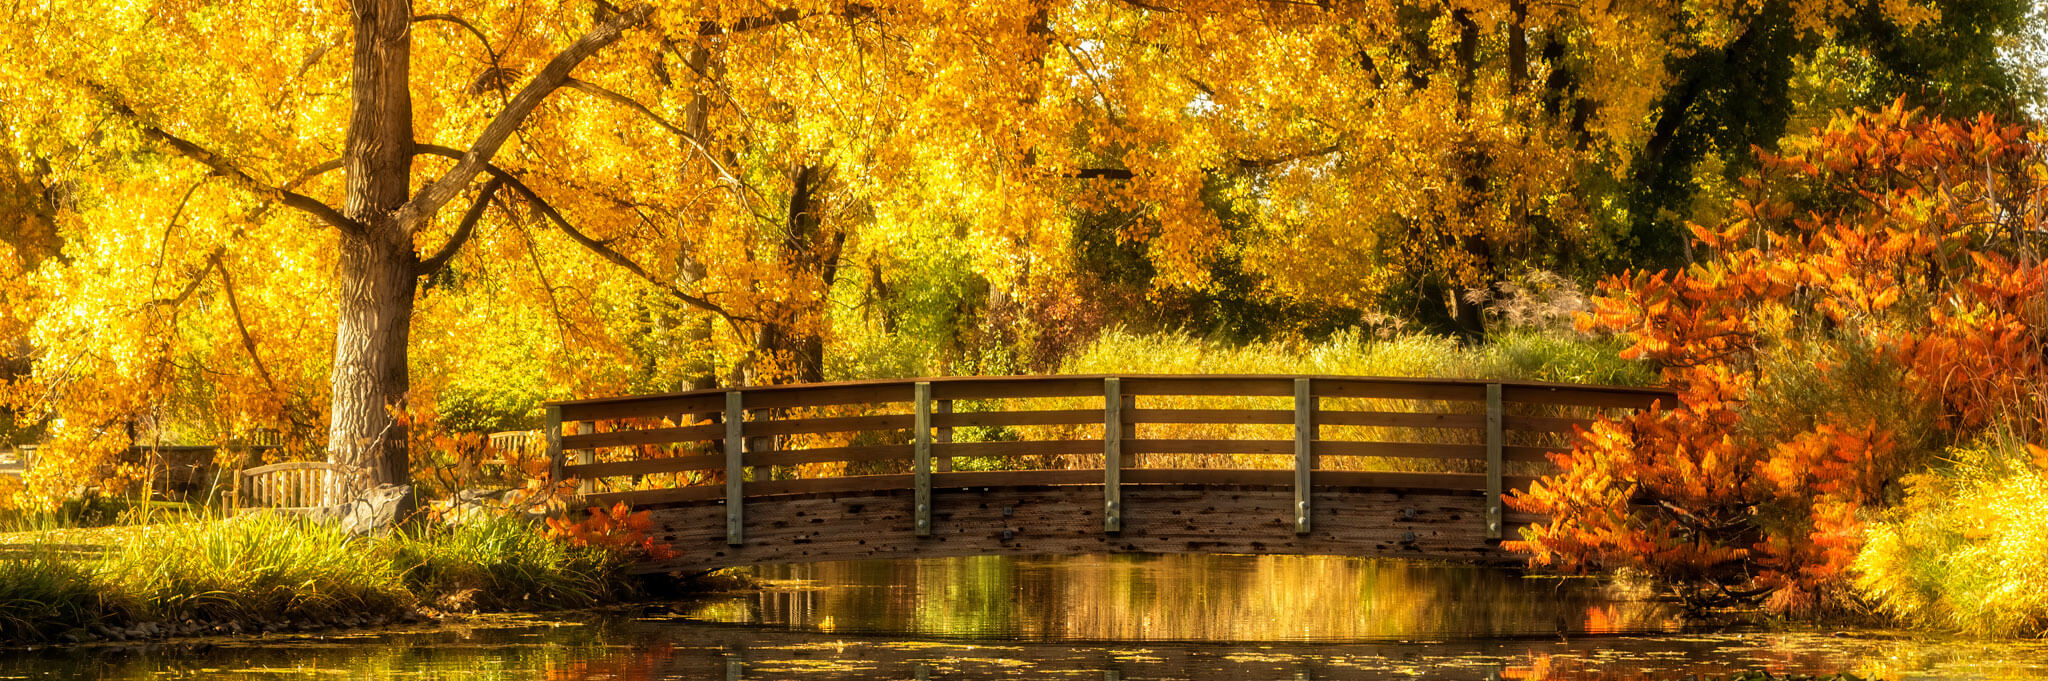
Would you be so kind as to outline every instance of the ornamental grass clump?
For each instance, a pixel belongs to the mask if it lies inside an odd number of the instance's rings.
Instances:
[[[449,528],[435,528],[398,535],[390,539],[393,563],[403,570],[405,584],[422,598],[442,608],[502,610],[584,607],[611,601],[623,597],[626,583],[619,578],[625,563],[620,554],[597,547],[576,545],[545,536],[535,525],[520,518],[500,517]]]
[[[134,597],[141,619],[225,621],[285,619],[300,622],[320,622],[402,614],[415,603],[389,553],[367,540],[354,539],[334,526],[267,514],[253,514],[224,520],[158,525],[115,548],[101,568],[109,585]]]
[[[2039,637],[2048,632],[2048,533],[2048,452],[2010,437],[1995,437],[1975,445],[1952,450],[1954,465],[1947,469],[1907,477],[1908,498],[1883,521],[1871,524],[1853,566],[1855,586],[1876,608],[1909,624],[1977,635]]]
[[[47,641],[67,631],[88,627],[107,619],[110,609],[118,609],[120,604],[109,601],[118,597],[102,589],[88,563],[68,556],[51,546],[39,545],[13,549],[0,557],[0,641]]]

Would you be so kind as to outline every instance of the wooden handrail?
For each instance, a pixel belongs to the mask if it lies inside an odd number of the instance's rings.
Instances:
[[[1242,480],[1294,486],[1296,532],[1309,533],[1313,487],[1374,479],[1441,486],[1451,480],[1487,497],[1486,536],[1502,535],[1501,495],[1520,479],[1507,474],[1507,462],[1541,461],[1570,445],[1558,441],[1613,410],[1675,404],[1676,394],[1668,389],[1484,380],[1272,375],[1070,375],[908,379],[769,386],[550,402],[545,437],[556,480],[577,479],[579,493],[590,502],[639,504],[724,499],[729,543],[741,543],[747,496],[908,487],[917,535],[929,535],[934,487],[993,476],[1018,484],[1091,482],[1103,486],[1104,532],[1120,531],[1120,486],[1172,479]],[[1090,453],[1103,462],[1092,476],[1075,476],[1072,470],[953,473],[955,459],[983,457],[1071,457],[1066,464],[1087,466]],[[1171,474],[1140,465],[1149,456],[1236,455],[1291,467],[1212,468],[1214,475]],[[770,481],[768,467],[884,462],[902,472]],[[1481,473],[1395,473],[1342,470],[1361,458],[1472,462],[1449,468]],[[968,443],[954,437],[956,427],[1051,429],[1053,434]],[[1226,437],[1140,437],[1140,426],[1162,424],[1234,428]],[[1162,408],[1157,401],[1240,401],[1228,408]],[[791,448],[778,440],[842,433],[819,447]],[[599,482],[633,476],[632,490],[598,491]],[[600,461],[596,451],[627,449],[629,455]],[[1276,429],[1292,425],[1291,440]]]

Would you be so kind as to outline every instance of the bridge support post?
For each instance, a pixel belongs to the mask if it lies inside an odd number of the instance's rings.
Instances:
[[[1294,382],[1295,433],[1294,506],[1296,535],[1307,535],[1310,531],[1312,471],[1315,465],[1313,442],[1317,435],[1314,417],[1318,405],[1311,391],[1311,378],[1297,378]]]
[[[1486,419],[1486,445],[1487,461],[1486,540],[1500,540],[1503,536],[1503,451],[1504,443],[1502,385],[1498,383],[1487,384]]]
[[[952,442],[953,430],[951,426],[937,427],[934,437],[934,442],[944,444]],[[953,401],[949,399],[935,400],[934,409],[935,414],[949,415],[953,413]],[[952,472],[952,457],[942,457],[935,461],[935,471],[940,472]]]
[[[932,402],[931,398],[932,386],[927,380],[914,383],[913,398],[915,405],[913,459],[914,467],[914,525],[915,537],[931,537],[932,475]]]
[[[544,436],[546,440],[546,451],[550,464],[550,483],[559,483],[563,478],[566,463],[562,446],[562,430],[561,407],[551,405],[546,407],[546,419],[544,429]]]
[[[725,392],[725,408],[723,414],[725,433],[723,446],[726,457],[726,522],[727,544],[737,546],[743,542],[744,459],[744,429],[745,415],[741,391],[734,390]]]
[[[1105,411],[1104,416],[1104,500],[1105,498],[1103,528],[1106,533],[1116,533],[1121,531],[1121,510],[1120,479],[1123,462],[1122,447],[1124,404],[1119,377],[1104,378]]]
[[[595,449],[579,449],[574,452],[574,464],[583,465],[595,463]],[[570,428],[573,434],[589,434],[595,432],[595,423],[590,421],[580,421]],[[578,478],[577,493],[579,497],[587,496],[592,493],[594,485],[591,478]]]

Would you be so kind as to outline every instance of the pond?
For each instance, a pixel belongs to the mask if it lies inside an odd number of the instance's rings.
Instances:
[[[750,569],[760,588],[627,613],[483,618],[472,622],[357,634],[224,639],[151,646],[104,646],[0,653],[0,679],[323,678],[490,679],[848,679],[1271,679],[1620,680],[1675,679],[1762,668],[1783,672],[1854,672],[1882,678],[2011,680],[2048,678],[2048,643],[1995,643],[1928,638],[1882,632],[1687,631],[1673,610],[1595,580],[1538,578],[1478,567],[1319,557],[1193,556],[1103,556],[1052,558],[981,558],[849,562]]]

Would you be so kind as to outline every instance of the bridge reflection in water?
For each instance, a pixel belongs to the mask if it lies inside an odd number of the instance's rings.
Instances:
[[[1517,382],[1313,376],[1049,376],[955,378],[763,387],[551,403],[547,437],[557,479],[575,479],[586,502],[654,509],[658,535],[679,557],[639,567],[644,571],[693,572],[742,565],[897,557],[1128,553],[1290,554],[1405,557],[1488,563],[1511,562],[1498,544],[1516,525],[1541,520],[1504,510],[1501,495],[1546,470],[1549,454],[1569,448],[1572,434],[1602,415],[1673,401],[1668,390]]]
[[[1118,555],[1045,557],[979,557],[775,565],[740,569],[760,586],[742,597],[704,601],[685,611],[690,619],[807,632],[951,639],[1055,641],[1291,642],[1460,639],[1669,632],[1681,625],[1676,609],[1664,603],[1622,598],[1602,580],[1531,578],[1506,570],[1459,564],[1331,557],[1181,555]]]

